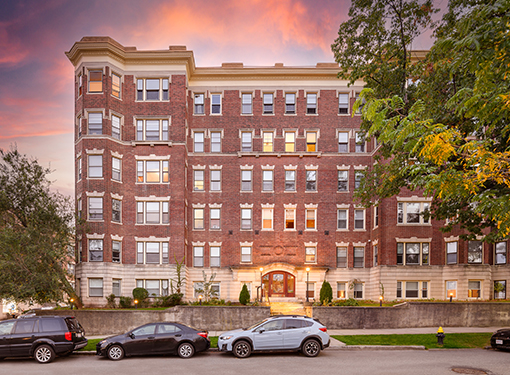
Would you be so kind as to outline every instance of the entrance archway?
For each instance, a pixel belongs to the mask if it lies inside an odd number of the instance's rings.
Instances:
[[[295,276],[287,272],[283,271],[273,271],[268,273],[262,277],[263,286],[263,290],[264,296],[273,297],[295,297]]]

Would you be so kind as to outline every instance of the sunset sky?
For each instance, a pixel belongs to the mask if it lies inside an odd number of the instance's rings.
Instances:
[[[0,0],[0,148],[7,149],[15,143],[21,152],[34,157],[44,166],[49,166],[56,171],[50,175],[54,188],[64,194],[74,196],[73,133],[73,66],[63,54],[84,36],[109,36],[125,46],[136,46],[138,50],[155,49],[167,49],[169,45],[185,45],[194,52],[197,66],[219,66],[223,62],[242,62],[246,65],[273,65],[278,62],[293,66],[305,66],[334,61],[330,47],[336,36],[340,23],[347,19],[350,0],[110,0]],[[431,46],[430,38],[423,38],[412,48],[425,49]]]

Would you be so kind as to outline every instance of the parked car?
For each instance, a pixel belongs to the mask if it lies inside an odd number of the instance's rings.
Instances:
[[[210,341],[207,331],[199,330],[190,327],[183,324],[171,322],[148,323],[123,334],[109,337],[99,342],[96,347],[96,354],[114,360],[119,360],[126,356],[161,354],[176,354],[183,358],[190,358],[197,352],[207,351],[210,347]]]
[[[265,319],[255,324],[250,327],[226,332],[220,335],[218,342],[218,347],[220,351],[232,352],[237,358],[247,358],[252,352],[263,351],[301,351],[306,357],[314,357],[318,355],[322,349],[327,348],[330,343],[330,338],[326,327],[317,320],[304,316],[289,316],[281,315]]]
[[[491,336],[491,340],[490,340],[492,348],[497,349],[503,349],[510,350],[510,328],[504,328],[506,329],[501,329],[497,331]]]
[[[56,355],[64,356],[73,352],[86,346],[88,341],[85,337],[85,333],[83,328],[75,318],[70,316],[35,316],[35,313],[21,316],[15,320],[8,320],[0,322],[0,359],[7,357],[33,357],[38,363],[48,363],[52,361]]]

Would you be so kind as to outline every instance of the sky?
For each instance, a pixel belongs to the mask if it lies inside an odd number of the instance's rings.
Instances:
[[[245,66],[271,66],[278,62],[290,66],[312,66],[319,62],[335,62],[330,47],[337,34],[339,25],[348,19],[349,0],[92,0],[0,0],[0,148],[6,150],[15,145],[21,153],[37,159],[41,165],[55,170],[49,177],[54,190],[66,195],[74,196],[74,167],[73,158],[74,68],[63,53],[84,36],[109,36],[125,46],[135,46],[139,50],[162,50],[171,45],[184,45],[194,52],[196,65],[200,67],[220,66],[222,62],[243,62]],[[414,45],[413,49],[428,49],[432,44],[427,36]]]

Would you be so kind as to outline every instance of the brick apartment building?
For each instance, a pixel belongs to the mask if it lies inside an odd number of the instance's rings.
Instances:
[[[269,67],[249,67],[239,63],[225,63],[220,67],[196,67],[193,52],[181,46],[170,46],[167,50],[139,51],[134,47],[125,47],[108,37],[85,37],[65,53],[75,68],[75,120],[76,202],[78,214],[87,222],[77,241],[79,260],[76,269],[77,287],[85,305],[104,305],[108,295],[129,296],[137,285],[158,296],[171,293],[177,261],[185,260],[185,300],[197,299],[194,287],[215,273],[214,288],[220,298],[235,301],[246,283],[253,299],[263,283],[266,296],[302,300],[317,297],[324,279],[331,283],[335,298],[379,299],[382,285],[385,299],[475,299],[506,298],[506,281],[510,279],[506,241],[494,245],[459,239],[458,233],[442,234],[441,223],[419,215],[431,202],[418,193],[406,191],[369,209],[357,206],[352,194],[360,180],[360,171],[372,166],[377,145],[374,140],[366,141],[357,136],[361,120],[351,109],[362,83],[351,86],[337,78],[338,65],[322,62],[313,67],[289,67],[279,64]]]

